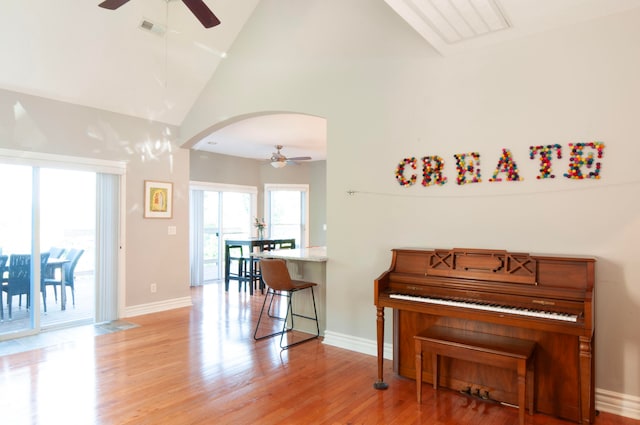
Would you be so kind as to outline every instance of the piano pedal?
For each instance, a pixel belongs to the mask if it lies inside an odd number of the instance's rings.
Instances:
[[[465,388],[458,391],[461,394],[470,397],[474,398],[491,403],[499,403],[498,400],[493,400],[489,394],[489,391],[484,389],[478,388],[473,389],[469,386]]]
[[[488,390],[484,390],[479,388],[472,389],[472,387],[468,386],[464,389],[459,390],[459,393],[463,395],[482,400],[483,401],[493,403],[499,403],[498,401],[491,398]]]
[[[460,390],[458,391],[462,394],[467,395],[471,395],[471,387],[469,386],[467,386],[466,389]]]

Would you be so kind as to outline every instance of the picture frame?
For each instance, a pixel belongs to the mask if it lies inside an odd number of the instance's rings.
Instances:
[[[168,182],[145,180],[144,185],[144,218],[172,218],[173,202],[173,184]]]

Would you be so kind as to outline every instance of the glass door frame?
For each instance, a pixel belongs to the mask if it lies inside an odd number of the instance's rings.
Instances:
[[[40,283],[40,261],[32,261],[40,258],[41,249],[40,242],[40,168],[57,168],[80,171],[86,171],[98,173],[112,174],[120,176],[120,198],[121,202],[119,216],[119,236],[122,240],[125,226],[124,199],[126,199],[125,184],[126,162],[112,161],[78,157],[69,157],[60,155],[0,148],[0,164],[26,166],[32,168],[31,225],[31,277],[30,295],[32,306],[30,314],[30,327],[26,329],[0,334],[0,341],[38,334],[42,331],[40,316],[41,302]],[[117,297],[115,301],[118,318],[123,310],[124,299],[121,295],[124,284],[124,269],[119,265],[117,272],[117,282],[115,282]],[[117,263],[122,265],[125,254],[122,248]],[[96,288],[104,284],[96,281]]]
[[[257,187],[252,186],[218,183],[195,181],[190,181],[190,192],[196,190],[206,192],[217,192],[220,197],[218,207],[218,221],[219,227],[217,244],[218,256],[218,276],[215,280],[219,280],[223,278],[224,274],[224,242],[227,238],[225,231],[225,225],[222,211],[224,210],[223,193],[227,192],[245,193],[250,195],[250,210],[248,228],[251,229],[253,224],[253,217],[257,217],[257,197],[258,191]],[[210,282],[209,280],[204,281],[203,275],[204,259],[202,254],[202,249],[197,249],[192,246],[194,242],[202,239],[190,234],[191,244],[190,261],[193,267],[197,267],[199,271],[192,271],[191,281],[191,285],[195,286]],[[202,227],[194,223],[198,214],[194,211],[190,211],[190,228],[192,232],[202,231]],[[202,277],[202,281],[194,282],[194,274],[198,276]],[[197,253],[203,258],[192,258]],[[192,202],[189,206],[193,206]]]

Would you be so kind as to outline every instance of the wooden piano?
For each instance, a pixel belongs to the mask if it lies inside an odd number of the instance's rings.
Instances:
[[[391,265],[374,283],[374,301],[377,308],[378,380],[373,386],[379,389],[386,388],[383,378],[384,307],[393,308],[393,365],[395,373],[415,379],[415,364],[413,336],[430,326],[439,325],[495,335],[536,341],[534,394],[536,411],[580,423],[593,423],[595,415],[594,398],[594,281],[595,259],[513,253],[501,250],[459,249],[393,249]],[[455,359],[441,359],[439,384],[457,391],[480,390],[494,400],[517,405],[517,389],[512,371]],[[432,382],[430,361],[424,361],[422,380]]]

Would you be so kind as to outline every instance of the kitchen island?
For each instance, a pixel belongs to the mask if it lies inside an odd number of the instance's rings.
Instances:
[[[314,289],[314,293],[319,320],[320,334],[323,337],[326,327],[326,264],[327,260],[326,247],[305,247],[307,248],[287,249],[261,252],[251,254],[255,257],[262,258],[278,258],[286,261],[291,279],[312,282],[318,284]],[[303,314],[313,316],[313,307],[311,297],[301,293],[296,295],[293,300],[294,310]],[[305,332],[311,333],[315,333],[315,323],[305,320],[298,320],[295,324],[295,329]]]

